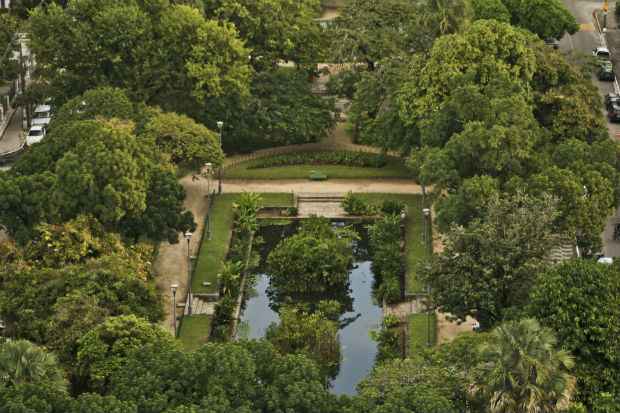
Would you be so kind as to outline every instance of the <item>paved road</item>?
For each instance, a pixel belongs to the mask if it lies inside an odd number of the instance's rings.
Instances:
[[[575,17],[580,25],[581,30],[572,36],[567,35],[561,40],[560,44],[563,51],[573,51],[588,54],[596,47],[601,45],[601,38],[596,29],[596,24],[593,17],[594,10],[602,7],[603,1],[579,0],[563,0],[568,8]],[[620,207],[614,215],[609,218],[602,235],[603,245],[603,254],[607,256],[620,257],[620,242],[614,241],[613,236],[615,226],[620,224]],[[593,83],[597,86],[602,97],[606,94],[614,91],[613,82],[601,82],[593,76]],[[607,126],[612,139],[620,140],[620,124],[608,122]],[[620,50],[616,51],[611,47],[612,56],[620,57]],[[608,18],[612,20],[613,9],[611,9]],[[608,25],[612,28],[612,23]]]

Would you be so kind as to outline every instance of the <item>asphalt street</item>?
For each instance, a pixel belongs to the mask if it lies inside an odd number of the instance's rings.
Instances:
[[[603,5],[603,0],[596,1],[584,0],[564,0],[565,4],[571,12],[576,18],[580,26],[580,30],[573,35],[566,35],[560,42],[560,47],[562,51],[567,52],[590,54],[593,49],[602,45],[601,36],[597,30],[596,23],[592,13],[597,9],[601,9]],[[616,257],[620,257],[620,242],[614,240],[613,237],[615,227],[620,224],[620,207],[614,215],[609,218],[602,236],[603,244],[603,254],[607,256]],[[602,99],[606,94],[614,91],[613,82],[602,82],[593,76],[593,82],[598,88]],[[620,140],[620,123],[609,123],[608,121],[607,125],[611,139]],[[616,54],[614,48],[610,48],[613,60],[620,58],[620,49]],[[610,19],[614,10],[610,8]],[[614,2],[609,1],[610,5]]]

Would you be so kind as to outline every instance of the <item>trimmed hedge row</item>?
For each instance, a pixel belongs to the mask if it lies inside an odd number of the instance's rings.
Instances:
[[[280,166],[299,165],[338,165],[358,167],[366,167],[379,168],[385,166],[387,162],[384,155],[363,152],[343,151],[333,151],[329,152],[326,151],[322,152],[316,152],[296,153],[277,155],[259,160],[253,165],[248,167],[248,169],[260,169]]]

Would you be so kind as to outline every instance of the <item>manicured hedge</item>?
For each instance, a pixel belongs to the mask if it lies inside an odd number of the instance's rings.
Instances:
[[[299,165],[338,165],[360,167],[368,167],[377,168],[385,166],[387,162],[384,156],[378,154],[362,152],[342,151],[334,151],[326,152],[313,152],[284,154],[266,158],[258,161],[247,169],[260,169],[280,166]]]

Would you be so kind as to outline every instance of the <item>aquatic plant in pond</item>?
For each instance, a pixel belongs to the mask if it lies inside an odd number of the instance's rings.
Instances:
[[[283,344],[282,337],[278,337],[276,346],[284,351],[300,350],[315,359],[319,356],[324,359],[322,371],[329,380],[333,392],[339,394],[354,394],[356,386],[371,371],[377,355],[377,342],[370,337],[370,332],[380,328],[382,311],[373,298],[374,277],[368,260],[366,228],[362,225],[356,225],[354,229],[362,235],[347,245],[348,253],[353,255],[353,266],[348,269],[346,283],[339,288],[312,294],[282,294],[269,282],[271,274],[260,274],[256,276],[257,283],[254,287],[254,293],[249,295],[238,336],[253,339],[267,336],[273,338],[273,331],[293,340]],[[262,263],[280,241],[295,235],[297,224],[288,226],[274,226],[262,227],[257,235],[265,240],[261,249]],[[292,308],[300,308],[292,321],[290,315],[281,316]],[[313,323],[322,327],[317,332],[305,327]],[[335,327],[338,336],[330,333],[330,325]],[[260,270],[265,272],[269,266],[263,265]],[[305,341],[314,342],[314,346],[308,346]],[[338,228],[335,232],[342,232],[342,228]],[[304,340],[295,341],[302,336]],[[315,316],[316,320],[308,319]],[[332,346],[339,342],[337,347]]]
[[[354,232],[346,229],[338,230],[333,228],[328,220],[324,218],[312,218],[302,223],[297,233],[281,241],[269,255],[267,262],[268,271],[271,277],[271,283],[279,292],[302,295],[307,294],[321,293],[345,286],[348,281],[348,271],[353,261],[353,253],[351,247],[351,242],[355,237]]]

